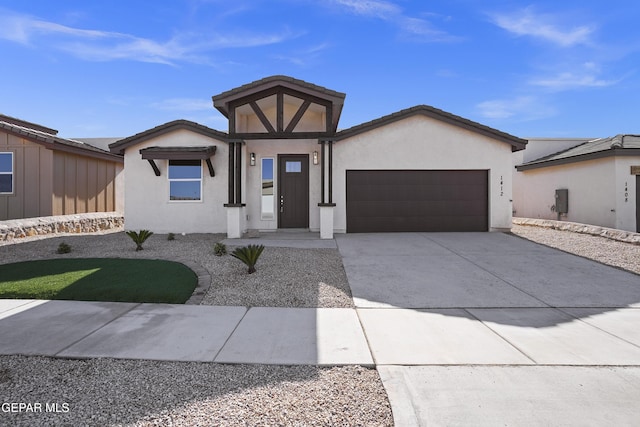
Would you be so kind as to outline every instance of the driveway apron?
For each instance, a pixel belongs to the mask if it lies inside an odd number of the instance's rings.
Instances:
[[[634,425],[637,421],[640,392],[640,327],[640,276],[502,233],[390,233],[340,235],[336,238],[359,317],[377,367],[389,396],[396,425]]]

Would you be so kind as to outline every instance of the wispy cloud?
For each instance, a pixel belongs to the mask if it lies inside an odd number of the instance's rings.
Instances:
[[[322,43],[302,50],[297,50],[290,54],[284,54],[274,55],[275,59],[287,62],[301,67],[305,67],[316,63],[318,58],[324,50],[325,51],[330,45],[327,43]]]
[[[540,76],[531,78],[528,83],[534,86],[542,87],[554,92],[583,88],[591,88],[606,87],[615,85],[622,81],[625,77],[614,79],[605,79],[600,77],[601,69],[599,65],[593,62],[586,62],[579,66],[574,67],[569,71],[561,71],[545,76]]]
[[[436,28],[428,21],[422,18],[414,17],[407,15],[402,8],[393,2],[382,0],[332,0],[332,4],[339,6],[356,15],[371,17],[390,22],[397,26],[406,35],[412,36],[412,39],[416,40],[436,42],[453,41],[459,40],[459,38]]]
[[[539,86],[558,91],[583,87],[605,87],[614,85],[620,82],[620,79],[616,80],[603,80],[594,75],[569,72],[565,72],[554,76],[533,79],[529,82],[533,85]]]
[[[512,13],[499,13],[491,14],[490,17],[494,24],[518,36],[528,36],[541,39],[563,47],[568,47],[583,44],[588,44],[595,27],[591,25],[584,25],[572,26],[568,23],[562,22],[560,17],[549,14],[536,13],[533,7],[528,7]]]
[[[555,114],[555,108],[544,104],[539,98],[532,96],[521,96],[511,99],[497,99],[484,101],[476,105],[476,109],[481,116],[488,119],[513,119],[523,121],[535,120],[543,118],[549,117]]]
[[[230,48],[241,48],[261,46],[279,43],[296,36],[286,29],[278,33],[267,34],[237,33],[233,36],[213,34],[184,33],[175,35],[165,41],[160,41],[117,32],[75,28],[8,11],[3,9],[0,18],[0,39],[35,47],[54,48],[85,60],[96,61],[127,60],[175,65],[180,62],[193,62],[200,63],[207,62],[206,54],[215,50]]]

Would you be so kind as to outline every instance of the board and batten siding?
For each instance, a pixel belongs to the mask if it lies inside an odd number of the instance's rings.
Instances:
[[[116,211],[116,198],[115,183],[117,174],[118,164],[114,162],[90,158],[62,152],[53,152],[53,164],[54,176],[52,202],[53,200],[53,215],[65,215],[79,213],[102,212]]]
[[[12,194],[0,194],[0,220],[95,212],[105,212],[123,210],[116,198],[116,182],[123,166],[119,163],[52,150],[45,146],[6,132],[0,132],[0,152],[13,152],[13,180],[14,190]]]
[[[0,194],[0,220],[16,219],[52,215],[51,195],[53,190],[52,178],[53,174],[52,164],[53,152],[40,145],[5,132],[0,132],[0,152],[13,152],[13,194]]]

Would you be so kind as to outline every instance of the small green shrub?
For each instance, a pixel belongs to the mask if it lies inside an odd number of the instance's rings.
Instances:
[[[221,256],[227,254],[227,249],[225,244],[220,242],[216,242],[213,248],[213,250],[215,255],[217,256]]]
[[[57,249],[57,253],[59,254],[63,254],[70,253],[71,251],[71,246],[64,242],[61,242],[58,247]]]
[[[249,246],[236,248],[230,255],[238,259],[244,263],[248,268],[248,273],[251,274],[256,271],[255,264],[256,266],[257,261],[264,249],[264,245],[247,245]]]
[[[171,241],[175,240],[175,234],[173,233],[168,233],[167,238],[168,241]]]
[[[126,234],[133,240],[136,245],[136,251],[143,250],[142,244],[154,233],[148,230],[140,230],[139,232],[131,231],[126,231]]]

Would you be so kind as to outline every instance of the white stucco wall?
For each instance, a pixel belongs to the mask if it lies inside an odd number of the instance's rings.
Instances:
[[[346,230],[346,170],[380,169],[453,170],[473,169],[489,171],[489,230],[511,229],[512,154],[511,145],[422,115],[416,115],[337,142],[334,147],[333,200],[337,205],[334,211],[334,231],[343,234]]]
[[[616,217],[615,228],[628,231],[638,231],[636,220],[636,208],[637,210],[636,190],[637,180],[635,175],[631,175],[631,166],[640,166],[640,156],[615,157],[615,203]]]
[[[125,175],[124,164],[118,164],[116,167],[115,190],[116,197],[115,204],[115,211],[121,214],[124,214],[125,208],[124,206],[125,202]]]
[[[128,148],[124,155],[126,172],[125,189],[125,228],[129,230],[148,229],[157,233],[196,233],[226,233],[226,212],[223,204],[227,202],[228,189],[227,185],[228,147],[226,143],[183,129],[171,132]],[[142,160],[139,150],[154,146],[208,146],[214,144],[217,148],[216,154],[211,159],[216,175],[215,177],[210,177],[206,164],[203,160],[202,200],[197,202],[169,201],[168,160],[155,160],[162,176],[156,176],[147,160]]]
[[[606,158],[581,162],[535,169],[515,173],[519,174],[514,186],[514,204],[515,216],[522,217],[550,219],[558,219],[557,214],[552,208],[555,204],[555,189],[568,189],[568,213],[560,218],[569,221],[603,226],[612,228],[616,228],[616,205],[615,158]]]

